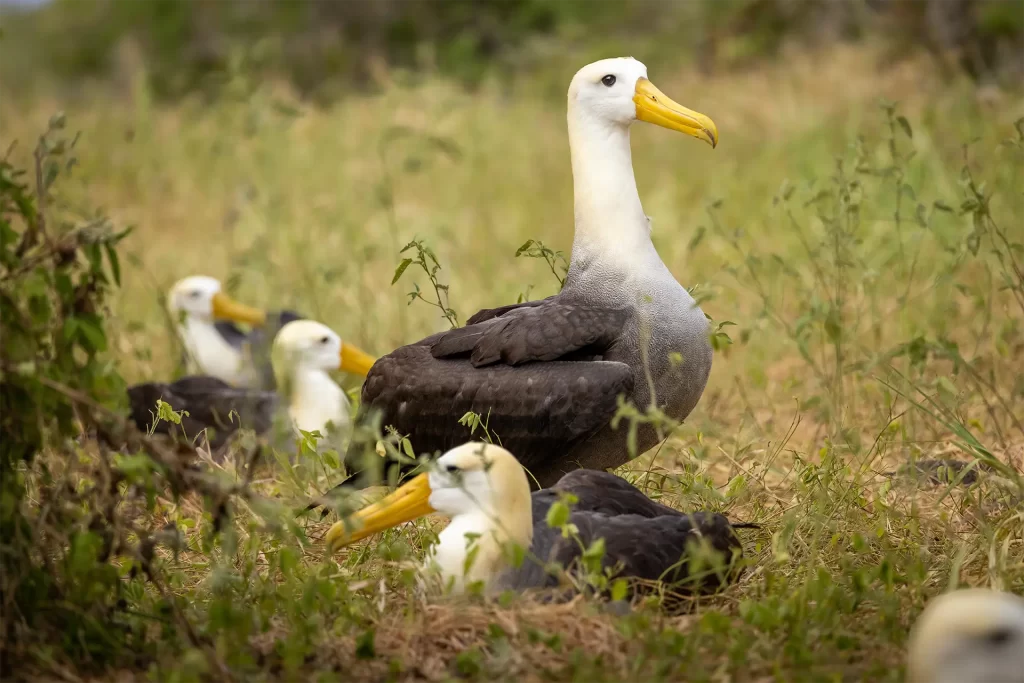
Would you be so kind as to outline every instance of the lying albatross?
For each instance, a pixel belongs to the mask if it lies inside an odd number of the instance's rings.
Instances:
[[[629,130],[633,121],[647,121],[717,146],[718,132],[712,120],[671,100],[650,82],[644,64],[630,57],[600,60],[581,69],[573,78],[568,91],[568,128],[575,198],[575,234],[568,274],[562,292],[549,298],[480,311],[464,327],[429,337],[384,356],[373,367],[362,390],[362,410],[381,412],[383,422],[409,438],[418,453],[443,452],[470,437],[458,419],[470,410],[489,420],[489,430],[517,456],[542,487],[551,485],[563,474],[576,468],[609,469],[630,459],[625,429],[612,430],[609,425],[621,394],[642,410],[653,402],[674,419],[683,420],[696,405],[706,385],[712,362],[708,321],[698,305],[661,260],[650,238],[650,222],[640,203],[632,166]],[[350,469],[363,474],[348,481],[353,485],[369,485],[379,478],[383,464],[369,452],[352,450],[345,460]],[[658,438],[654,428],[640,428],[635,456],[653,446]]]
[[[602,538],[606,549],[600,563],[620,576],[676,584],[689,588],[714,589],[736,575],[731,561],[743,552],[733,528],[751,525],[731,525],[724,515],[706,512],[683,513],[651,500],[629,483],[611,473],[579,469],[564,476],[554,487],[532,493],[524,470],[510,452],[498,446],[470,442],[445,453],[429,469],[384,498],[332,526],[325,538],[331,552],[385,529],[436,511],[452,518],[427,557],[427,568],[439,570],[442,580],[458,592],[479,581],[490,591],[557,587],[559,577],[545,568],[550,562],[572,570],[587,547]],[[578,498],[566,522],[574,526],[579,537],[564,536],[562,527],[547,524],[548,511],[567,492]],[[688,547],[703,540],[718,554],[723,563],[699,572],[688,563]],[[507,549],[512,545],[524,549],[525,560],[517,567]]]
[[[289,426],[278,435],[290,440],[301,431],[318,431],[338,448],[349,430],[350,403],[344,391],[327,373],[337,370],[364,377],[373,362],[372,358],[354,346],[345,342],[330,328],[318,322],[298,319],[283,326],[273,341],[272,364],[277,380],[277,393],[263,390],[233,387],[218,378],[209,376],[189,376],[170,383],[146,383],[129,387],[128,392],[133,420],[140,429],[169,434],[182,433],[191,442],[205,429],[212,449],[219,449],[241,426],[262,435],[277,425]],[[181,426],[163,420],[152,425],[157,399],[165,401],[176,411],[186,411],[188,415],[181,415]]]
[[[1024,683],[1024,598],[1014,594],[983,589],[965,589],[941,595],[931,601],[913,627],[909,643],[907,677],[909,683]]]
[[[302,317],[290,310],[271,314],[236,301],[223,292],[220,281],[208,276],[190,276],[179,281],[168,291],[167,306],[182,344],[186,370],[189,374],[213,377],[236,387],[273,389],[273,376],[269,362],[270,342],[283,325]],[[242,331],[235,323],[241,323],[254,327],[251,332]]]

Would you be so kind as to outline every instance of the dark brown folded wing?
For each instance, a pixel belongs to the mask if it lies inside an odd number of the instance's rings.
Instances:
[[[459,424],[459,418],[471,411],[481,416],[494,440],[510,450],[527,469],[568,453],[571,448],[606,425],[616,411],[618,397],[632,391],[631,369],[623,363],[559,361],[516,366],[498,365],[476,368],[464,359],[436,359],[427,345],[403,346],[375,363],[363,387],[361,412],[380,410],[383,426],[390,425],[410,439],[417,454],[441,453],[472,438],[468,427]],[[483,438],[479,430],[474,437]]]
[[[207,376],[188,376],[171,383],[146,383],[128,387],[128,393],[132,419],[141,430],[178,435],[184,434],[187,439],[194,440],[205,429],[212,448],[218,448],[241,427],[261,433],[270,428],[278,398],[271,392],[234,388],[218,379]],[[189,415],[181,415],[181,426],[167,421],[159,421],[152,427],[158,399],[167,402],[174,411],[185,411]]]
[[[674,511],[670,514],[652,517],[635,514],[609,514],[591,511],[574,511],[568,521],[576,527],[577,536],[566,538],[561,529],[549,527],[546,522],[547,511],[553,501],[543,491],[533,494],[534,538],[527,558],[520,567],[508,570],[500,579],[500,587],[515,590],[558,586],[557,575],[552,574],[546,565],[550,562],[570,571],[575,570],[584,550],[603,538],[605,551],[601,559],[602,567],[612,571],[615,576],[677,584],[677,590],[714,590],[735,577],[735,570],[727,569],[734,556],[742,555],[742,546],[728,519],[721,514],[706,512],[685,513]],[[694,567],[688,550],[700,544],[706,544],[719,554],[721,565]]]
[[[533,361],[551,361],[575,354],[598,358],[617,341],[629,316],[629,311],[624,309],[583,306],[550,298],[535,306],[520,307],[496,315],[482,322],[453,330],[442,335],[430,346],[434,358],[448,358],[468,353],[473,366],[478,368],[498,363],[516,366]]]

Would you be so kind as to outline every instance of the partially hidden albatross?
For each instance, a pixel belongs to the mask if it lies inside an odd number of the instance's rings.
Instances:
[[[189,374],[213,377],[236,387],[274,389],[274,377],[270,362],[270,345],[276,334],[287,323],[301,319],[299,314],[287,310],[274,313],[268,313],[234,300],[225,293],[219,281],[209,276],[191,276],[178,281],[168,292],[167,307],[182,343],[184,365]],[[235,323],[242,323],[253,327],[250,332],[242,331]]]
[[[217,377],[202,375],[184,377],[172,383],[147,383],[130,386],[127,391],[133,420],[140,430],[183,436],[187,442],[192,442],[204,431],[212,449],[221,449],[242,426],[259,434],[270,432],[271,442],[280,448],[294,445],[294,438],[302,432],[319,431],[324,438],[323,447],[341,448],[348,438],[350,403],[344,391],[327,373],[337,370],[363,377],[372,365],[374,359],[353,345],[345,342],[329,327],[311,320],[297,320],[285,324],[273,339],[272,365],[276,378],[277,392],[232,386]],[[177,411],[183,411],[180,425],[154,418],[157,400],[163,400]],[[279,424],[285,429],[274,429]]]
[[[941,595],[930,602],[913,627],[908,648],[907,679],[909,683],[1024,683],[1024,596],[974,587]]]
[[[531,493],[524,469],[510,452],[498,446],[471,442],[454,448],[393,493],[332,526],[325,539],[331,552],[375,533],[436,511],[452,518],[427,556],[425,570],[438,569],[442,579],[458,592],[479,581],[488,592],[555,588],[560,578],[548,568],[550,562],[570,571],[577,570],[585,549],[601,540],[605,548],[600,565],[620,577],[670,583],[684,590],[715,590],[736,577],[743,548],[734,529],[755,525],[733,524],[723,515],[706,511],[683,513],[648,499],[641,491],[612,473],[579,469],[566,475],[552,488]],[[547,523],[549,510],[567,493],[577,498],[565,523],[573,527],[575,536]],[[702,568],[690,562],[692,546],[703,543],[711,554]],[[516,564],[510,545],[523,549],[522,562]]]
[[[700,308],[659,257],[650,237],[650,222],[640,203],[631,158],[629,128],[637,119],[678,131],[716,146],[719,134],[712,120],[671,100],[648,80],[646,66],[632,57],[600,60],[581,69],[573,78],[568,91],[568,129],[575,197],[575,234],[569,271],[562,292],[546,299],[480,311],[462,328],[432,336],[382,357],[373,367],[362,390],[362,410],[380,410],[384,424],[408,436],[417,453],[441,453],[468,439],[469,431],[457,421],[469,410],[487,420],[490,433],[515,455],[543,487],[553,484],[564,473],[578,468],[609,469],[630,460],[624,429],[609,428],[620,394],[642,409],[654,402],[668,415],[680,421],[692,411],[704,389],[712,363],[708,321]],[[351,485],[367,485],[379,480],[383,460],[354,447],[345,459],[350,469],[363,474],[349,479]],[[640,428],[636,455],[652,447],[658,439],[654,429]]]

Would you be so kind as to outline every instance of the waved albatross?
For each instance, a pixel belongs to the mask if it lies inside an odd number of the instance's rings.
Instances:
[[[742,547],[734,529],[753,525],[731,524],[724,515],[708,512],[684,513],[657,503],[623,479],[605,471],[579,470],[567,474],[552,488],[532,493],[523,468],[509,451],[497,446],[471,441],[444,454],[426,472],[415,477],[393,493],[332,526],[325,539],[331,552],[375,533],[436,511],[452,518],[428,554],[425,570],[438,569],[442,580],[458,592],[479,581],[487,591],[554,588],[559,585],[559,574],[549,569],[549,562],[571,571],[578,570],[585,549],[603,539],[602,569],[626,578],[660,581],[686,589],[715,590],[737,576]],[[563,534],[562,525],[548,525],[548,511],[567,493],[577,498],[565,523],[574,526],[576,536]],[[689,562],[690,547],[703,541],[721,563],[709,558],[702,568]],[[524,561],[517,566],[508,550],[510,543],[524,551]]]
[[[220,281],[208,276],[189,276],[175,283],[168,293],[167,307],[183,346],[183,361],[188,374],[213,377],[235,387],[274,389],[274,377],[270,362],[270,342],[281,328],[289,322],[301,319],[300,315],[291,311],[268,313],[236,301],[223,292]],[[248,334],[234,323],[242,323],[254,327]]]
[[[1024,597],[1010,593],[978,588],[950,592],[937,597],[930,602],[913,627],[908,648],[907,679],[909,683],[1024,683]]]
[[[318,446],[339,448],[348,441],[350,403],[344,391],[328,373],[336,370],[363,377],[372,365],[374,359],[352,345],[345,342],[330,328],[318,322],[307,320],[296,320],[284,325],[273,340],[272,365],[276,378],[277,393],[259,389],[234,387],[215,377],[201,375],[184,377],[172,383],[147,383],[130,386],[127,391],[133,420],[140,430],[184,437],[191,444],[204,430],[212,450],[219,450],[241,428],[251,429],[258,434],[270,433],[271,441],[283,451],[302,432],[318,431],[325,439]],[[163,400],[176,411],[183,411],[180,425],[164,420],[154,420],[157,400]]]
[[[719,135],[713,121],[669,99],[648,80],[646,66],[631,57],[600,60],[581,69],[572,79],[568,93],[568,129],[575,198],[575,233],[569,270],[562,292],[546,299],[480,311],[462,328],[434,335],[383,357],[373,366],[363,387],[361,412],[380,411],[383,423],[408,436],[417,453],[444,452],[469,438],[468,429],[457,421],[469,410],[488,420],[489,431],[517,457],[543,487],[553,484],[563,474],[576,468],[603,469],[617,467],[630,459],[625,428],[612,430],[609,425],[621,394],[643,410],[654,400],[665,413],[679,421],[689,415],[705,388],[712,362],[708,320],[694,300],[663,263],[651,241],[649,220],[640,203],[631,160],[630,127],[637,119],[690,135],[716,147]],[[365,486],[379,481],[384,460],[356,443],[345,458],[348,469],[357,473],[345,485]],[[658,442],[655,429],[640,428],[636,456]]]

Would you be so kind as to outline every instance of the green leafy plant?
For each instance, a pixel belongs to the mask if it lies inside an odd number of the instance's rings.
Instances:
[[[564,286],[569,267],[569,263],[563,252],[550,249],[539,240],[529,239],[523,245],[519,247],[515,253],[516,258],[522,257],[542,259],[548,266],[552,274],[559,283],[559,290]]]
[[[433,290],[434,296],[434,301],[425,298],[418,284],[413,284],[414,289],[407,294],[410,305],[417,300],[421,301],[440,310],[453,329],[459,326],[458,316],[456,312],[449,304],[449,287],[439,281],[438,274],[442,268],[433,250],[422,240],[413,240],[401,249],[401,254],[412,251],[414,256],[404,258],[397,267],[392,280],[392,284],[397,283],[410,265],[417,265],[427,277]]]

